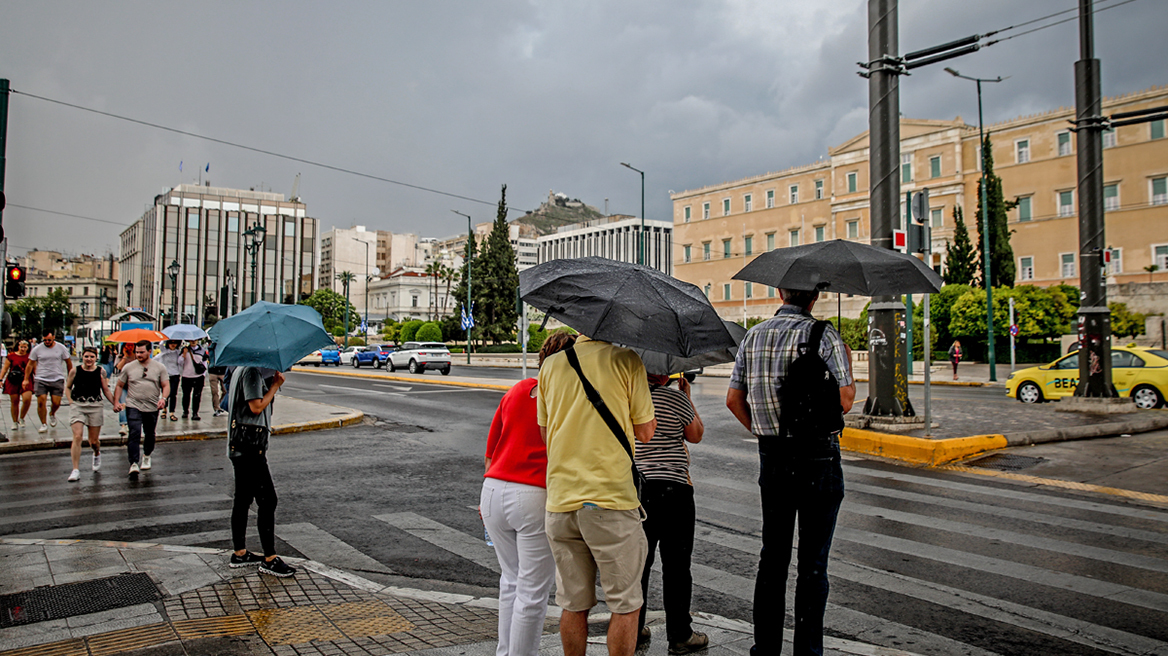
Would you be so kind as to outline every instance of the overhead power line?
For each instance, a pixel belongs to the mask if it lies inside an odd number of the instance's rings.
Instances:
[[[87,107],[10,88],[11,93],[17,94],[47,102],[128,122],[152,128],[283,159],[360,177],[374,180],[470,202],[492,206],[498,205],[493,201],[489,201],[392,179],[342,167],[251,146],[175,128],[147,121]],[[517,211],[523,211],[516,208],[508,208]]]
[[[28,210],[52,214],[67,217],[74,218],[127,227],[131,224],[102,219],[80,215],[73,214],[40,208],[22,205],[14,203],[8,203],[7,206]]]
[[[989,36],[1046,20],[1056,16],[1075,11],[1076,15],[1002,38],[986,42],[983,47],[992,45],[1012,39],[1027,35],[1052,27],[1072,21],[1078,20],[1078,8],[1067,10],[998,30],[984,36]],[[1135,0],[1121,0],[1107,6],[1094,8],[1091,13],[1093,15],[1111,9],[1137,1]]]

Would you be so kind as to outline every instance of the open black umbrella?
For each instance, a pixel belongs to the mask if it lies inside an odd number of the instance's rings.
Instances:
[[[670,375],[735,361],[738,350],[738,346],[711,351],[687,358],[680,357],[646,349],[634,348],[644,363],[647,373],[658,375]],[[723,321],[724,325],[736,344],[740,344],[747,331],[747,329],[737,323],[729,321]]]
[[[681,357],[689,357],[702,353],[735,347],[735,342],[707,298],[698,287],[671,277],[653,268],[597,257],[552,260],[520,272],[520,295],[524,301],[590,337],[634,348],[641,348]]]
[[[943,282],[938,274],[915,257],[892,250],[845,240],[831,240],[775,250],[761,254],[736,274],[732,278],[765,284],[777,288],[824,291],[865,296],[890,296],[904,294],[939,292]]]

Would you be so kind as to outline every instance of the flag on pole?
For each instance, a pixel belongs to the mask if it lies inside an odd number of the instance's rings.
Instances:
[[[180,160],[179,169],[180,173],[182,171],[183,163],[184,162]]]
[[[208,162],[205,168],[205,171],[208,172],[209,172],[209,164]]]
[[[460,323],[463,330],[467,330],[474,327],[475,323],[473,317],[473,302],[472,302],[470,314],[468,317],[465,304],[462,306],[461,319]]]

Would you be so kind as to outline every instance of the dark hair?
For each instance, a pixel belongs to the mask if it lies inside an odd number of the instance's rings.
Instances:
[[[82,353],[92,353],[95,355],[99,354],[97,348],[92,346],[87,346],[82,349]]]
[[[139,347],[147,349],[148,351],[152,349],[152,343],[148,340],[141,340],[137,342],[133,345],[137,348]]]
[[[785,303],[793,305],[803,308],[807,307],[818,298],[819,291],[813,290],[780,289],[780,294]]]
[[[561,351],[573,345],[576,340],[576,336],[565,332],[556,332],[548,336],[545,340],[539,352],[539,365],[541,367],[546,357]]]
[[[55,337],[55,331],[51,329],[48,329],[42,334],[46,337],[51,337],[49,336]]]

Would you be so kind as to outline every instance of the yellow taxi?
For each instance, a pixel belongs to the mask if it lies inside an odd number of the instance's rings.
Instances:
[[[1168,351],[1139,347],[1113,347],[1111,351],[1113,383],[1120,396],[1131,396],[1139,409],[1150,409],[1163,407],[1168,390]],[[1049,364],[1024,369],[1011,373],[1006,384],[1007,395],[1024,403],[1037,403],[1072,395],[1078,383],[1079,369],[1079,353],[1075,351]]]

